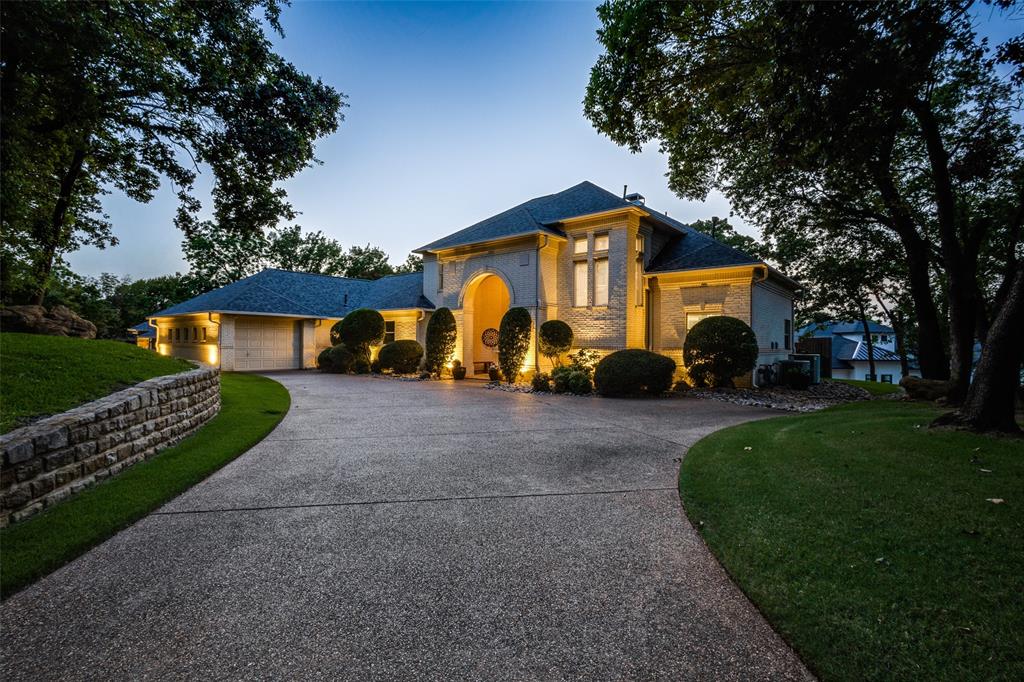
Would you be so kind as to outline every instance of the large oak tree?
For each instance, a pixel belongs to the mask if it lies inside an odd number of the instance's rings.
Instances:
[[[212,212],[217,224],[247,236],[295,216],[278,181],[291,177],[314,162],[314,142],[338,127],[343,96],[331,87],[303,73],[275,53],[265,29],[281,34],[279,0],[100,2],[41,1],[0,3],[0,46],[2,177],[2,259],[4,300],[26,298],[41,303],[61,255],[88,243],[101,247],[117,243],[101,207],[100,195],[117,190],[138,201],[149,201],[163,181],[171,183],[180,201],[176,222],[189,235],[196,229],[199,204],[192,189],[199,169],[207,166],[213,175]]]
[[[907,287],[917,321],[919,361],[925,377],[952,378],[952,400],[967,399],[957,419],[973,428],[1015,430],[1013,399],[1024,346],[1024,266],[1020,236],[1024,212],[1022,134],[1012,115],[1020,100],[1020,51],[1010,43],[994,53],[974,35],[970,1],[801,3],[737,0],[674,2],[635,0],[601,5],[599,38],[606,50],[593,68],[585,102],[586,113],[599,130],[634,150],[655,139],[669,156],[669,184],[679,195],[702,199],[712,187],[724,192],[744,216],[769,233],[794,224],[820,240],[836,235],[828,230],[884,230],[901,245]],[[972,349],[976,336],[987,341],[970,393]],[[998,58],[1017,68],[1013,79],[998,76]]]

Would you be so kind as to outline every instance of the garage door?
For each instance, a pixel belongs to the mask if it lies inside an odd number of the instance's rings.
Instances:
[[[292,320],[281,320],[273,318],[237,318],[235,329],[235,369],[244,371],[253,370],[296,369],[301,367],[301,347],[299,322]]]

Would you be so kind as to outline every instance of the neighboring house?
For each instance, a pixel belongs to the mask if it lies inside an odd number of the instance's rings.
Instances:
[[[831,368],[832,378],[843,379],[871,380],[867,340],[862,322],[829,321],[806,326],[797,331],[798,339],[827,339],[830,344]],[[872,342],[876,374],[876,381],[898,384],[903,376],[894,331],[891,327],[870,321],[868,327]],[[910,375],[920,376],[911,363]]]
[[[671,357],[681,366],[683,342],[688,329],[705,317],[727,314],[749,323],[758,337],[761,365],[784,359],[793,351],[792,300],[797,284],[759,260],[715,240],[644,205],[643,197],[633,194],[623,199],[587,181],[561,192],[531,200],[415,250],[423,256],[424,272],[365,281],[275,270],[266,271],[151,315],[159,331],[159,351],[220,365],[224,370],[255,370],[314,367],[317,353],[329,344],[328,329],[353,308],[377,308],[387,320],[389,339],[415,338],[423,343],[426,324],[434,309],[444,306],[452,309],[459,329],[455,356],[475,375],[498,360],[491,340],[505,310],[516,305],[528,309],[537,327],[548,319],[562,319],[574,329],[574,346],[609,352],[625,348],[648,348]],[[535,337],[523,370],[547,369],[550,363],[537,355]]]
[[[156,350],[155,341],[156,335],[156,331],[147,321],[133,326],[127,330],[134,338],[135,344],[139,347],[151,350]]]

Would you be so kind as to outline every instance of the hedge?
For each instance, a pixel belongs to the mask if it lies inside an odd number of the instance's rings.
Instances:
[[[751,371],[757,365],[758,347],[756,336],[750,326],[736,318],[725,316],[713,316],[698,322],[686,335],[683,351],[684,364],[691,379],[699,386],[733,387],[733,379]]]
[[[628,349],[614,352],[602,359],[597,365],[594,372],[594,382],[597,392],[605,396],[635,395],[642,394],[659,395],[671,388],[676,365],[672,359],[650,351],[639,349]]]
[[[396,373],[412,373],[417,370],[424,355],[424,348],[415,340],[397,340],[382,347],[378,354],[377,361],[381,370],[391,370]]]
[[[317,360],[317,366],[322,371],[333,373],[348,373],[352,368],[355,358],[351,352],[342,345],[339,344],[325,350],[320,353]]]
[[[457,334],[456,320],[451,310],[445,306],[436,310],[429,319],[426,330],[425,370],[433,375],[439,375],[454,353]]]

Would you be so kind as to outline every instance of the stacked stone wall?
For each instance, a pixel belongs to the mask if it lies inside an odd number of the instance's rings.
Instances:
[[[108,478],[189,436],[218,413],[220,406],[220,377],[217,368],[201,368],[184,373],[154,378],[113,394],[0,436],[0,527],[22,520],[75,494],[98,481]]]

